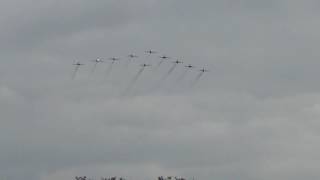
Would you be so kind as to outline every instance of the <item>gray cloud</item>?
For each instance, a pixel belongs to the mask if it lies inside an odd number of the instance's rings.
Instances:
[[[174,175],[200,179],[315,179],[320,175],[317,171],[319,115],[318,55],[317,49],[319,25],[316,18],[319,13],[317,1],[282,0],[278,1],[254,0],[233,1],[149,0],[130,1],[126,0],[90,1],[27,1],[23,2],[2,0],[0,11],[0,46],[2,50],[2,64],[0,68],[0,145],[0,177],[8,180],[21,178],[33,180],[70,179],[77,175],[95,176],[122,175],[132,179],[149,179],[161,175]],[[197,76],[196,72],[189,72],[182,82],[171,89],[183,70],[178,67],[155,92],[150,90],[161,76],[170,69],[171,64],[165,63],[156,71],[148,68],[137,82],[131,96],[120,96],[129,81],[139,69],[138,65],[147,59],[142,53],[150,48],[172,57],[194,64],[197,68],[206,67],[210,70],[193,89],[188,82]],[[136,53],[141,57],[125,69],[123,61],[117,64],[107,81],[104,76],[107,65],[102,63],[91,76],[90,71],[93,66],[88,60],[99,57],[106,58],[117,56],[124,61],[129,53]],[[76,59],[87,64],[79,70],[76,80],[71,80],[72,64]],[[147,60],[153,63],[158,60],[152,57]]]

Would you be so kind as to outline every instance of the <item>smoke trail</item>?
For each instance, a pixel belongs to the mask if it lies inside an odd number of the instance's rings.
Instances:
[[[196,77],[192,84],[192,87],[194,87],[200,79],[204,73],[205,72],[200,72]]]
[[[106,71],[106,74],[105,78],[107,79],[111,72],[112,71],[114,62],[112,62],[108,67]]]
[[[170,92],[174,90],[186,76],[188,71],[189,71],[189,69],[185,69],[182,73],[175,81],[173,85],[168,88],[169,93]]]
[[[151,55],[149,54],[148,53],[145,59],[144,64],[148,63],[149,60]]]
[[[77,64],[76,66],[72,76],[72,80],[74,80],[79,69],[79,66]]]
[[[142,67],[133,78],[126,89],[123,94],[127,94],[133,87],[141,75],[145,69],[145,67]]]
[[[162,58],[158,63],[155,69],[158,70],[156,69],[160,69],[159,68],[164,61]]]
[[[91,71],[91,74],[93,74],[97,66],[98,62],[95,62],[95,63]]]
[[[177,64],[175,63],[169,70],[157,83],[157,84],[154,85],[151,89],[151,91],[153,91],[159,88],[162,84],[169,76],[174,70],[176,68]]]
[[[128,69],[130,62],[131,64],[131,59],[128,59],[125,63],[125,68]]]
[[[189,71],[189,69],[185,69],[183,73],[177,78],[176,83],[177,85],[177,83],[182,81],[185,77],[186,76],[188,71]]]
[[[131,84],[134,84],[138,79],[144,70],[146,68],[142,67],[134,77],[132,80]]]
[[[166,79],[174,70],[176,68],[177,64],[175,63],[169,70],[166,75],[162,78],[162,81]]]
[[[159,67],[163,62],[164,60],[163,59],[161,60],[160,61],[158,64]]]

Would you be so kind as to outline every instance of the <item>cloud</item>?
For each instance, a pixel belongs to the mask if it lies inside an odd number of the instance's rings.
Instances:
[[[318,52],[316,48],[318,42],[317,1],[287,1],[245,0],[237,1],[145,0],[131,1],[127,0],[93,1],[29,1],[23,2],[3,0],[0,12],[2,63],[0,70],[0,145],[0,177],[8,180],[21,178],[33,180],[70,179],[78,174],[99,178],[103,176],[124,176],[130,179],[153,178],[162,175],[184,176],[188,178],[207,179],[315,179],[318,175],[317,169],[319,120]],[[205,74],[195,88],[190,88],[190,82],[198,74],[194,70],[187,74],[183,82],[170,89],[184,70],[179,66],[156,92],[149,89],[169,70],[171,63],[165,62],[156,72],[152,67],[144,72],[130,96],[120,96],[129,81],[139,69],[138,65],[145,61],[151,64],[158,61],[156,56],[147,58],[143,52],[148,49],[153,49],[174,58],[179,58],[186,64],[192,63],[198,68],[206,67],[211,71]],[[121,62],[116,64],[107,81],[103,78],[108,64],[100,63],[94,74],[89,74],[94,64],[88,61],[98,57],[105,59],[115,56],[121,58]],[[80,68],[76,80],[71,80],[72,64],[76,59],[86,64]],[[124,64],[129,53],[139,54],[139,58],[125,69]]]

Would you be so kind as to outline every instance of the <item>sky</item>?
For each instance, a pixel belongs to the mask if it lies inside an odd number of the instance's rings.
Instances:
[[[241,180],[313,180],[319,178],[320,141],[320,103],[319,62],[320,51],[316,49],[320,43],[319,1],[313,0],[137,0],[24,0],[0,0],[0,49],[1,53],[0,84],[0,180],[39,180],[72,179],[76,176],[86,176],[98,179],[103,176],[122,176],[130,180],[149,180],[161,176],[182,176],[188,179],[211,180],[215,179],[224,180],[236,179]],[[154,65],[145,69],[135,83],[131,82],[143,63]],[[76,77],[72,80],[73,63],[78,61],[85,64],[76,73]],[[107,73],[110,57],[119,57],[121,61],[114,63],[111,73]],[[176,59],[183,61],[184,65],[178,65],[171,74],[166,75]],[[96,69],[92,72],[94,58],[103,58],[106,62],[97,65]],[[171,56],[159,67],[155,67],[161,55]],[[210,69],[195,83],[200,68]],[[197,68],[184,74],[186,64],[193,64]],[[138,58],[127,64],[130,53],[138,54]],[[157,51],[155,55],[147,56],[145,51],[151,49]]]

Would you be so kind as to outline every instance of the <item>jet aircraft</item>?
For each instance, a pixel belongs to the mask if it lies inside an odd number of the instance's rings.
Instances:
[[[158,52],[151,50],[146,51],[147,54],[154,54]]]
[[[98,58],[97,58],[93,60],[92,61],[96,63],[104,62],[102,59]]]
[[[162,59],[170,59],[170,57],[164,55],[159,57]]]
[[[179,64],[184,63],[181,61],[177,60],[172,63]]]
[[[78,67],[83,65],[85,65],[79,62],[72,64]]]
[[[138,56],[133,54],[131,54],[127,56],[132,59],[133,58],[138,58]]]
[[[195,67],[194,66],[190,64],[184,67],[191,69]]]
[[[149,64],[143,64],[140,66],[145,67],[152,66]]]
[[[206,73],[204,72],[208,72],[210,71],[204,68],[198,71],[201,71],[199,72]]]
[[[121,60],[119,58],[113,57],[108,59],[112,61],[112,64],[115,63],[115,62]]]

